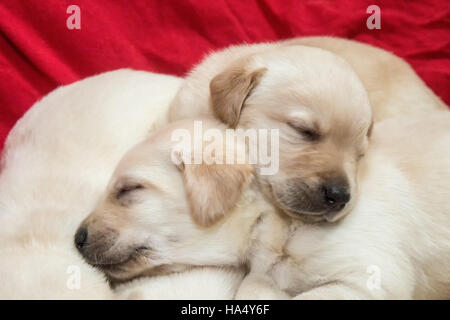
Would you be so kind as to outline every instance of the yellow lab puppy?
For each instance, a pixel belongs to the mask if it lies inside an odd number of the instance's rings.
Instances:
[[[350,212],[358,195],[356,176],[356,163],[365,152],[372,119],[376,122],[393,117],[427,113],[432,110],[446,109],[445,104],[429,90],[406,62],[390,53],[374,47],[348,40],[326,37],[306,37],[273,43],[233,46],[207,56],[187,77],[171,105],[169,120],[173,121],[205,114],[212,114],[231,127],[257,129],[278,129],[280,133],[280,152],[279,171],[272,175],[257,175],[266,196],[278,207],[291,216],[307,221],[336,221]],[[372,117],[368,102],[372,105]]]
[[[258,179],[267,197],[287,214],[308,221],[335,221],[351,211],[357,197],[356,164],[365,151],[372,121],[372,115],[368,97],[363,85],[354,71],[346,61],[333,53],[322,49],[304,46],[275,43],[232,47],[209,56],[191,72],[172,103],[169,116],[171,120],[194,117],[203,114],[213,114],[224,123],[233,128],[279,130],[279,171],[270,175],[258,174]],[[263,167],[262,163],[258,162],[255,167]]]
[[[173,131],[181,128],[194,132],[191,119],[173,123],[127,153],[118,166],[99,205],[81,225],[75,237],[77,247],[88,263],[99,267],[116,283],[137,277],[166,274],[201,266],[237,268],[246,265],[251,269],[237,293],[237,298],[360,299],[421,299],[450,297],[450,221],[448,215],[450,204],[447,191],[450,187],[450,112],[437,111],[426,117],[410,117],[400,120],[388,120],[375,126],[371,148],[362,162],[359,176],[362,193],[352,213],[335,224],[315,225],[306,224],[282,214],[263,196],[253,178],[253,167],[247,164],[193,163],[189,161],[192,155],[178,158],[179,162],[173,162],[174,148]],[[224,128],[214,121],[204,121],[208,127]]]
[[[103,299],[112,298],[113,294],[102,274],[87,264],[81,259],[73,245],[73,234],[79,224],[95,205],[118,161],[129,148],[146,137],[149,131],[166,123],[168,106],[181,82],[181,78],[123,69],[102,74],[57,89],[35,104],[18,122],[8,137],[1,161],[0,184],[0,265],[0,299]]]

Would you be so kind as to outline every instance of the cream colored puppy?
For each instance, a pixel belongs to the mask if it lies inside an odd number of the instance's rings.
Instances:
[[[102,201],[80,227],[75,238],[77,246],[88,263],[100,267],[115,283],[143,276],[159,275],[201,266],[250,267],[250,271],[237,294],[238,298],[359,299],[421,299],[450,297],[450,222],[448,216],[450,205],[446,190],[450,189],[450,113],[436,111],[433,115],[385,121],[375,126],[372,146],[362,163],[359,175],[362,193],[352,214],[335,224],[309,225],[280,214],[262,194],[253,178],[253,167],[249,165],[191,164],[181,155],[181,163],[173,163],[173,130],[181,128],[192,130],[192,121],[188,120],[171,124],[126,154],[117,168]],[[209,127],[221,127],[216,122],[208,122]]]
[[[263,298],[274,294],[269,288],[271,284],[298,299],[450,299],[450,220],[448,215],[450,204],[446,191],[450,186],[450,113],[446,111],[436,111],[429,115],[387,120],[375,125],[371,145],[366,156],[362,161],[359,176],[361,196],[352,212],[344,219],[333,225],[298,226],[281,248],[279,259],[270,259],[266,247],[259,248],[252,261],[253,271],[247,277],[237,294],[238,298],[258,297]],[[261,237],[270,233],[269,225],[261,230]]]
[[[168,105],[182,81],[174,77],[130,70],[118,70],[89,78],[57,89],[35,104],[18,122],[8,137],[1,161],[0,184],[0,258],[0,298],[5,299],[83,299],[94,298],[101,299],[112,298],[113,294],[102,274],[84,262],[73,245],[73,234],[79,224],[94,207],[105,187],[118,161],[129,148],[146,137],[150,130],[157,128],[167,122]]]
[[[169,116],[170,121],[194,117],[204,114],[214,114],[218,119],[232,127],[247,128],[275,128],[281,130],[280,167],[277,175],[258,177],[266,195],[276,205],[289,215],[308,221],[336,221],[351,211],[358,194],[355,167],[358,158],[365,152],[370,115],[367,99],[361,85],[360,80],[367,91],[375,123],[387,118],[426,113],[447,107],[423,82],[405,61],[386,51],[354,41],[328,37],[306,37],[271,43],[232,46],[209,55],[190,72],[171,105]],[[349,65],[343,62],[342,57]]]
[[[258,170],[258,179],[267,197],[287,214],[308,221],[335,221],[349,212],[357,198],[356,164],[365,151],[372,121],[371,110],[368,97],[363,85],[349,64],[340,57],[322,49],[297,45],[262,44],[258,45],[233,47],[211,55],[190,73],[171,105],[170,120],[193,117],[203,114],[213,114],[224,123],[234,128],[253,129],[279,129],[279,171],[272,175],[260,175]],[[263,163],[257,162],[256,167],[262,167]]]
[[[168,106],[182,81],[180,78],[146,72],[123,69],[94,76],[55,90],[34,105],[18,122],[9,135],[1,160],[0,187],[0,272],[0,299],[120,299],[124,298],[171,299],[231,299],[242,278],[242,272],[216,268],[205,268],[184,273],[132,282],[123,287],[117,292],[111,290],[103,274],[83,261],[73,244],[73,235],[80,223],[93,208],[103,192],[115,166],[126,151],[147,136],[149,132],[163,126],[167,121]]]

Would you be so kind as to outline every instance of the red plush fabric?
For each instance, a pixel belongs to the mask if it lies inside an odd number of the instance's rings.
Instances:
[[[258,42],[307,35],[331,35],[360,40],[389,50],[406,59],[431,88],[450,105],[450,0],[397,1],[325,0],[296,0],[236,1],[214,0],[208,1],[182,0],[44,0],[1,0],[0,7],[0,149],[9,130],[30,106],[45,94],[57,87],[100,72],[126,67],[182,75],[208,51],[229,45],[245,42]],[[366,27],[367,7],[376,3],[381,9],[381,30],[370,30]],[[81,30],[69,30],[66,26],[67,6],[77,4],[81,10]]]

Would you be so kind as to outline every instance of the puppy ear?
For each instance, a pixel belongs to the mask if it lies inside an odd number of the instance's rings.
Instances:
[[[253,175],[253,170],[252,166],[244,164],[240,165],[216,164],[185,164],[179,169],[183,171],[183,176],[187,198],[190,206],[192,216],[198,224],[205,227],[210,226],[232,211],[240,199],[243,191],[248,185],[252,179]]]
[[[229,68],[212,79],[210,83],[210,91],[212,108],[216,117],[234,129],[238,122],[243,105],[251,90],[256,87],[256,86],[267,69],[263,68],[249,72],[242,66],[234,66]]]

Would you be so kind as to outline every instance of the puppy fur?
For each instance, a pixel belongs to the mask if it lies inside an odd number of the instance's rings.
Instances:
[[[117,163],[127,150],[147,136],[148,132],[161,126],[167,122],[168,104],[174,96],[181,82],[180,78],[130,70],[118,70],[89,78],[57,89],[38,102],[19,120],[8,137],[1,161],[0,182],[0,250],[3,257],[0,262],[0,298],[5,299],[87,299],[92,298],[101,299],[112,298],[113,294],[102,274],[84,262],[73,245],[73,235],[77,227],[97,203]],[[66,284],[72,275],[70,266],[80,268],[81,289],[70,289]]]
[[[224,268],[204,268],[194,268],[185,272],[166,275],[162,275],[157,277],[146,277],[127,282],[119,286],[115,290],[116,298],[120,299],[135,300],[165,300],[169,299],[176,300],[229,300],[233,299],[236,292],[243,279],[244,273],[234,268],[230,269]]]
[[[210,113],[208,100],[209,94],[208,90],[211,80],[238,59],[261,53],[281,47],[299,45],[320,48],[333,53],[346,60],[356,73],[367,91],[372,109],[374,122],[377,122],[388,118],[426,112],[432,110],[448,108],[444,102],[429,89],[406,61],[385,50],[355,41],[341,38],[327,37],[302,37],[278,42],[247,45],[235,45],[209,55],[204,59],[191,71],[171,105],[169,116],[170,121],[191,117],[204,113]],[[303,60],[299,57],[297,63],[315,64],[315,60]]]
[[[73,235],[81,221],[92,211],[104,191],[117,163],[127,150],[147,137],[148,133],[167,124],[168,107],[182,81],[180,78],[138,71],[123,69],[94,76],[55,90],[34,105],[18,122],[9,135],[2,156],[0,174],[0,251],[4,257],[0,262],[0,299],[177,299],[231,299],[243,277],[242,271],[216,268],[204,268],[180,274],[151,278],[126,284],[115,290],[111,289],[104,275],[84,261],[73,245]],[[79,279],[80,288],[75,287]]]
[[[449,107],[437,96],[425,84],[406,61],[389,52],[373,46],[352,40],[330,37],[303,37],[280,42],[284,45],[302,45],[320,48],[334,53],[345,59],[357,73],[368,93],[373,112],[374,122],[398,116],[422,114],[432,110],[445,110]]]
[[[215,222],[206,227],[198,225],[196,206],[206,206],[215,201],[226,201],[224,197],[218,197],[211,185],[204,184],[204,173],[212,171],[208,164],[195,165],[197,170],[185,170],[191,164],[176,165],[170,161],[171,133],[174,128],[189,128],[189,120],[174,123],[133,149],[123,158],[113,176],[103,200],[82,225],[88,232],[88,248],[105,247],[95,242],[104,242],[111,230],[115,235],[113,241],[106,241],[109,248],[85,255],[91,264],[101,265],[111,278],[127,280],[144,275],[168,273],[198,266],[221,267],[238,267],[246,265],[251,269],[237,293],[236,298],[358,299],[444,299],[450,297],[450,274],[447,267],[450,262],[450,224],[447,214],[450,209],[450,203],[446,191],[450,186],[450,129],[450,112],[436,111],[426,117],[406,117],[402,120],[392,119],[375,125],[371,147],[361,164],[359,175],[362,193],[352,213],[335,224],[309,225],[281,214],[262,195],[257,185],[250,181],[252,172],[242,167],[242,174],[247,176],[241,198],[232,210],[221,217],[214,215]],[[117,201],[117,187],[130,180],[139,182],[142,187],[128,190],[126,204]],[[234,179],[235,165],[221,165],[222,184],[243,183]],[[186,189],[192,189],[204,195],[205,202],[192,204]],[[241,185],[237,185],[226,192],[240,193]],[[189,182],[184,178],[191,174]],[[221,126],[212,122],[213,127]]]
[[[284,45],[277,43],[232,47],[209,56],[190,73],[171,105],[170,120],[193,117],[203,114],[213,114],[227,126],[248,129],[279,129],[279,172],[273,175],[257,175],[267,197],[289,215],[308,221],[335,221],[349,213],[358,197],[356,175],[356,165],[359,157],[365,153],[372,117],[368,96],[360,80],[347,62],[335,54],[318,48],[296,45]],[[346,200],[342,203],[336,201],[328,202],[328,190],[334,185]]]

